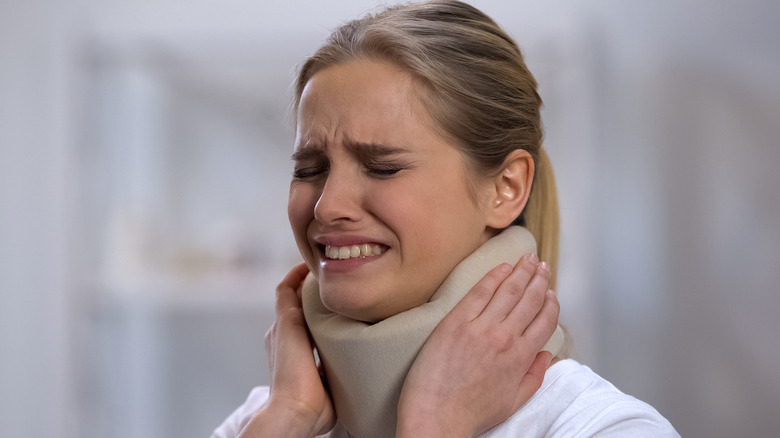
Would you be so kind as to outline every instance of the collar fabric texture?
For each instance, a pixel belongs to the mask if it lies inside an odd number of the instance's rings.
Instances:
[[[434,293],[428,303],[372,324],[351,319],[330,311],[321,302],[316,279],[310,273],[303,284],[302,297],[304,315],[323,365],[339,422],[356,438],[390,438],[395,436],[398,401],[405,378],[422,346],[437,325],[474,285],[493,268],[501,263],[516,264],[522,255],[536,251],[536,243],[530,232],[523,227],[511,226],[486,242],[460,263],[456,267]],[[560,325],[543,349],[552,352],[555,357],[563,351],[564,333]]]

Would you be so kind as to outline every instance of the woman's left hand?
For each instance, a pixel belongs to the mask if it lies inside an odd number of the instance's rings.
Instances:
[[[552,359],[551,352],[539,352],[552,335],[557,325],[559,306],[554,293],[548,289],[550,280],[550,270],[533,255],[524,255],[514,268],[508,264],[499,265],[480,280],[442,321],[426,342],[406,378],[399,402],[397,436],[455,437],[479,434],[507,419],[523,405],[541,386],[545,371]]]

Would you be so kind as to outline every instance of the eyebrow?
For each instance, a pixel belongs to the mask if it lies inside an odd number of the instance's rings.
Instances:
[[[292,160],[297,162],[320,158],[325,155],[324,149],[319,147],[307,146],[300,148],[293,153],[291,157]]]
[[[410,151],[401,147],[392,146],[371,142],[362,142],[346,140],[345,147],[351,154],[362,160],[374,160],[389,156],[410,153]],[[293,161],[302,161],[320,158],[325,155],[325,149],[317,146],[304,146],[293,153],[291,157]]]
[[[408,153],[409,151],[403,148],[374,143],[350,142],[346,144],[347,151],[348,150],[362,162],[373,161],[390,156]]]

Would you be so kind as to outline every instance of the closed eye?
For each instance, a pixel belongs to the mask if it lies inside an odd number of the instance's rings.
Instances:
[[[367,172],[373,175],[380,177],[387,177],[392,176],[404,169],[400,166],[388,166],[366,166]]]
[[[320,166],[305,167],[295,168],[293,172],[293,178],[298,179],[309,179],[323,174],[328,171],[328,166],[324,166],[320,165]]]
[[[306,147],[296,150],[292,157],[294,164],[293,179],[309,179],[325,173],[329,170],[329,161],[323,149],[315,147]]]

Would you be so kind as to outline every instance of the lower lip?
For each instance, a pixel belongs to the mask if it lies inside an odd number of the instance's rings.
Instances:
[[[344,259],[330,259],[321,254],[320,267],[324,270],[333,273],[344,273],[353,271],[360,268],[381,258],[386,254],[386,251],[378,255],[365,257],[359,257]]]

